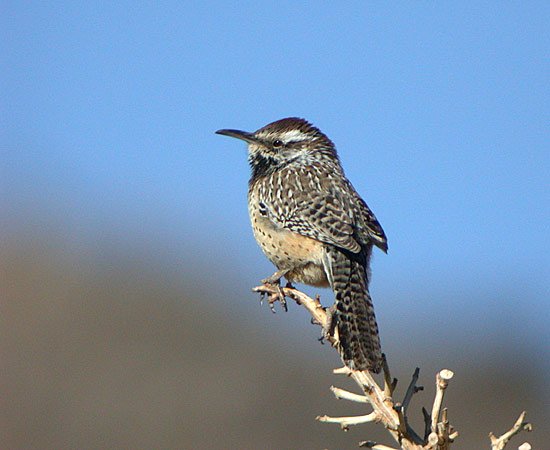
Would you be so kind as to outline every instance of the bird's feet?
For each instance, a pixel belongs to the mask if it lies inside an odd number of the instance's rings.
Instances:
[[[274,305],[278,300],[285,311],[288,311],[288,308],[285,295],[283,289],[281,287],[279,282],[273,284],[271,283],[267,283],[262,279],[263,284],[253,289],[253,291],[261,294],[260,301],[262,304],[264,299],[267,295],[267,301],[270,308],[273,313],[276,313]]]
[[[253,289],[255,292],[259,292],[261,295],[261,302],[267,295],[267,301],[272,312],[275,313],[274,305],[278,300],[285,311],[288,311],[288,308],[283,288],[281,288],[280,281],[283,276],[289,271],[287,270],[281,270],[276,272],[271,276],[262,280],[263,285]],[[286,286],[289,287],[290,283]]]

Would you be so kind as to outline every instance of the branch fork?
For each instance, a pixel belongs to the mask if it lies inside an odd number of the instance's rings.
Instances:
[[[381,423],[403,450],[448,450],[458,436],[458,432],[450,425],[447,408],[442,409],[445,392],[454,374],[450,369],[444,369],[436,374],[436,393],[430,414],[424,407],[422,410],[425,424],[422,436],[415,432],[408,422],[407,414],[413,395],[424,388],[417,385],[419,377],[419,367],[414,372],[402,402],[397,402],[393,399],[398,380],[392,377],[384,355],[383,368],[383,387],[376,382],[370,372],[352,370],[345,366],[332,371],[336,374],[341,374],[351,377],[361,389],[362,394],[357,394],[332,386],[331,390],[337,399],[369,404],[372,409],[370,413],[365,415],[344,417],[318,416],[317,420],[324,423],[335,423],[345,430],[352,426],[368,423]],[[253,288],[254,292],[270,296],[270,307],[278,299],[285,307],[286,303],[280,300],[280,296],[287,297],[308,310],[312,317],[312,323],[319,324],[325,331],[329,323],[329,314],[321,304],[318,295],[315,300],[290,286],[282,287],[266,284]],[[491,450],[502,450],[511,438],[523,430],[531,431],[532,425],[526,421],[524,411],[510,430],[498,438],[490,432]],[[380,450],[394,450],[390,447],[371,441],[364,441],[358,444],[362,447]],[[340,348],[337,330],[332,335],[326,337],[333,347]],[[528,443],[524,443],[519,450],[527,450],[531,448]]]

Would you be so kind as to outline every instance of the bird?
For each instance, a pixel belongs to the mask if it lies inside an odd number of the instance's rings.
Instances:
[[[277,268],[275,274],[263,281],[270,284],[277,283],[283,277],[290,283],[301,283],[318,287],[330,287],[334,293],[335,299],[333,306],[328,309],[331,327],[338,330],[340,354],[346,366],[353,370],[380,372],[383,361],[378,327],[369,290],[371,253],[374,245],[387,254],[388,247],[386,235],[376,217],[355,189],[344,173],[335,145],[323,132],[306,120],[298,117],[289,117],[268,124],[253,133],[234,129],[219,129],[216,133],[245,141],[248,146],[248,160],[251,170],[248,188],[248,210],[255,239],[266,256]]]

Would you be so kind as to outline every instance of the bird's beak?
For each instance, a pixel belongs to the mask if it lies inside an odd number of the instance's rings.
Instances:
[[[258,140],[254,135],[253,133],[238,130],[230,129],[222,129],[216,131],[216,134],[224,135],[232,137],[243,140],[249,143],[253,143],[258,141]]]

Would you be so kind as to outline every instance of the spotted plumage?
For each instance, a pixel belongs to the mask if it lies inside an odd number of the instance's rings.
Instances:
[[[255,238],[266,255],[285,276],[286,280],[317,286],[330,286],[335,294],[335,310],[334,317],[339,334],[342,355],[349,368],[380,372],[382,359],[378,329],[368,288],[369,280],[369,262],[373,245],[387,252],[387,240],[379,222],[344,174],[333,143],[318,129],[303,119],[287,118],[269,124],[253,133],[231,130],[219,130],[218,133],[242,139],[248,142],[248,158],[252,171],[248,195],[249,213]]]

